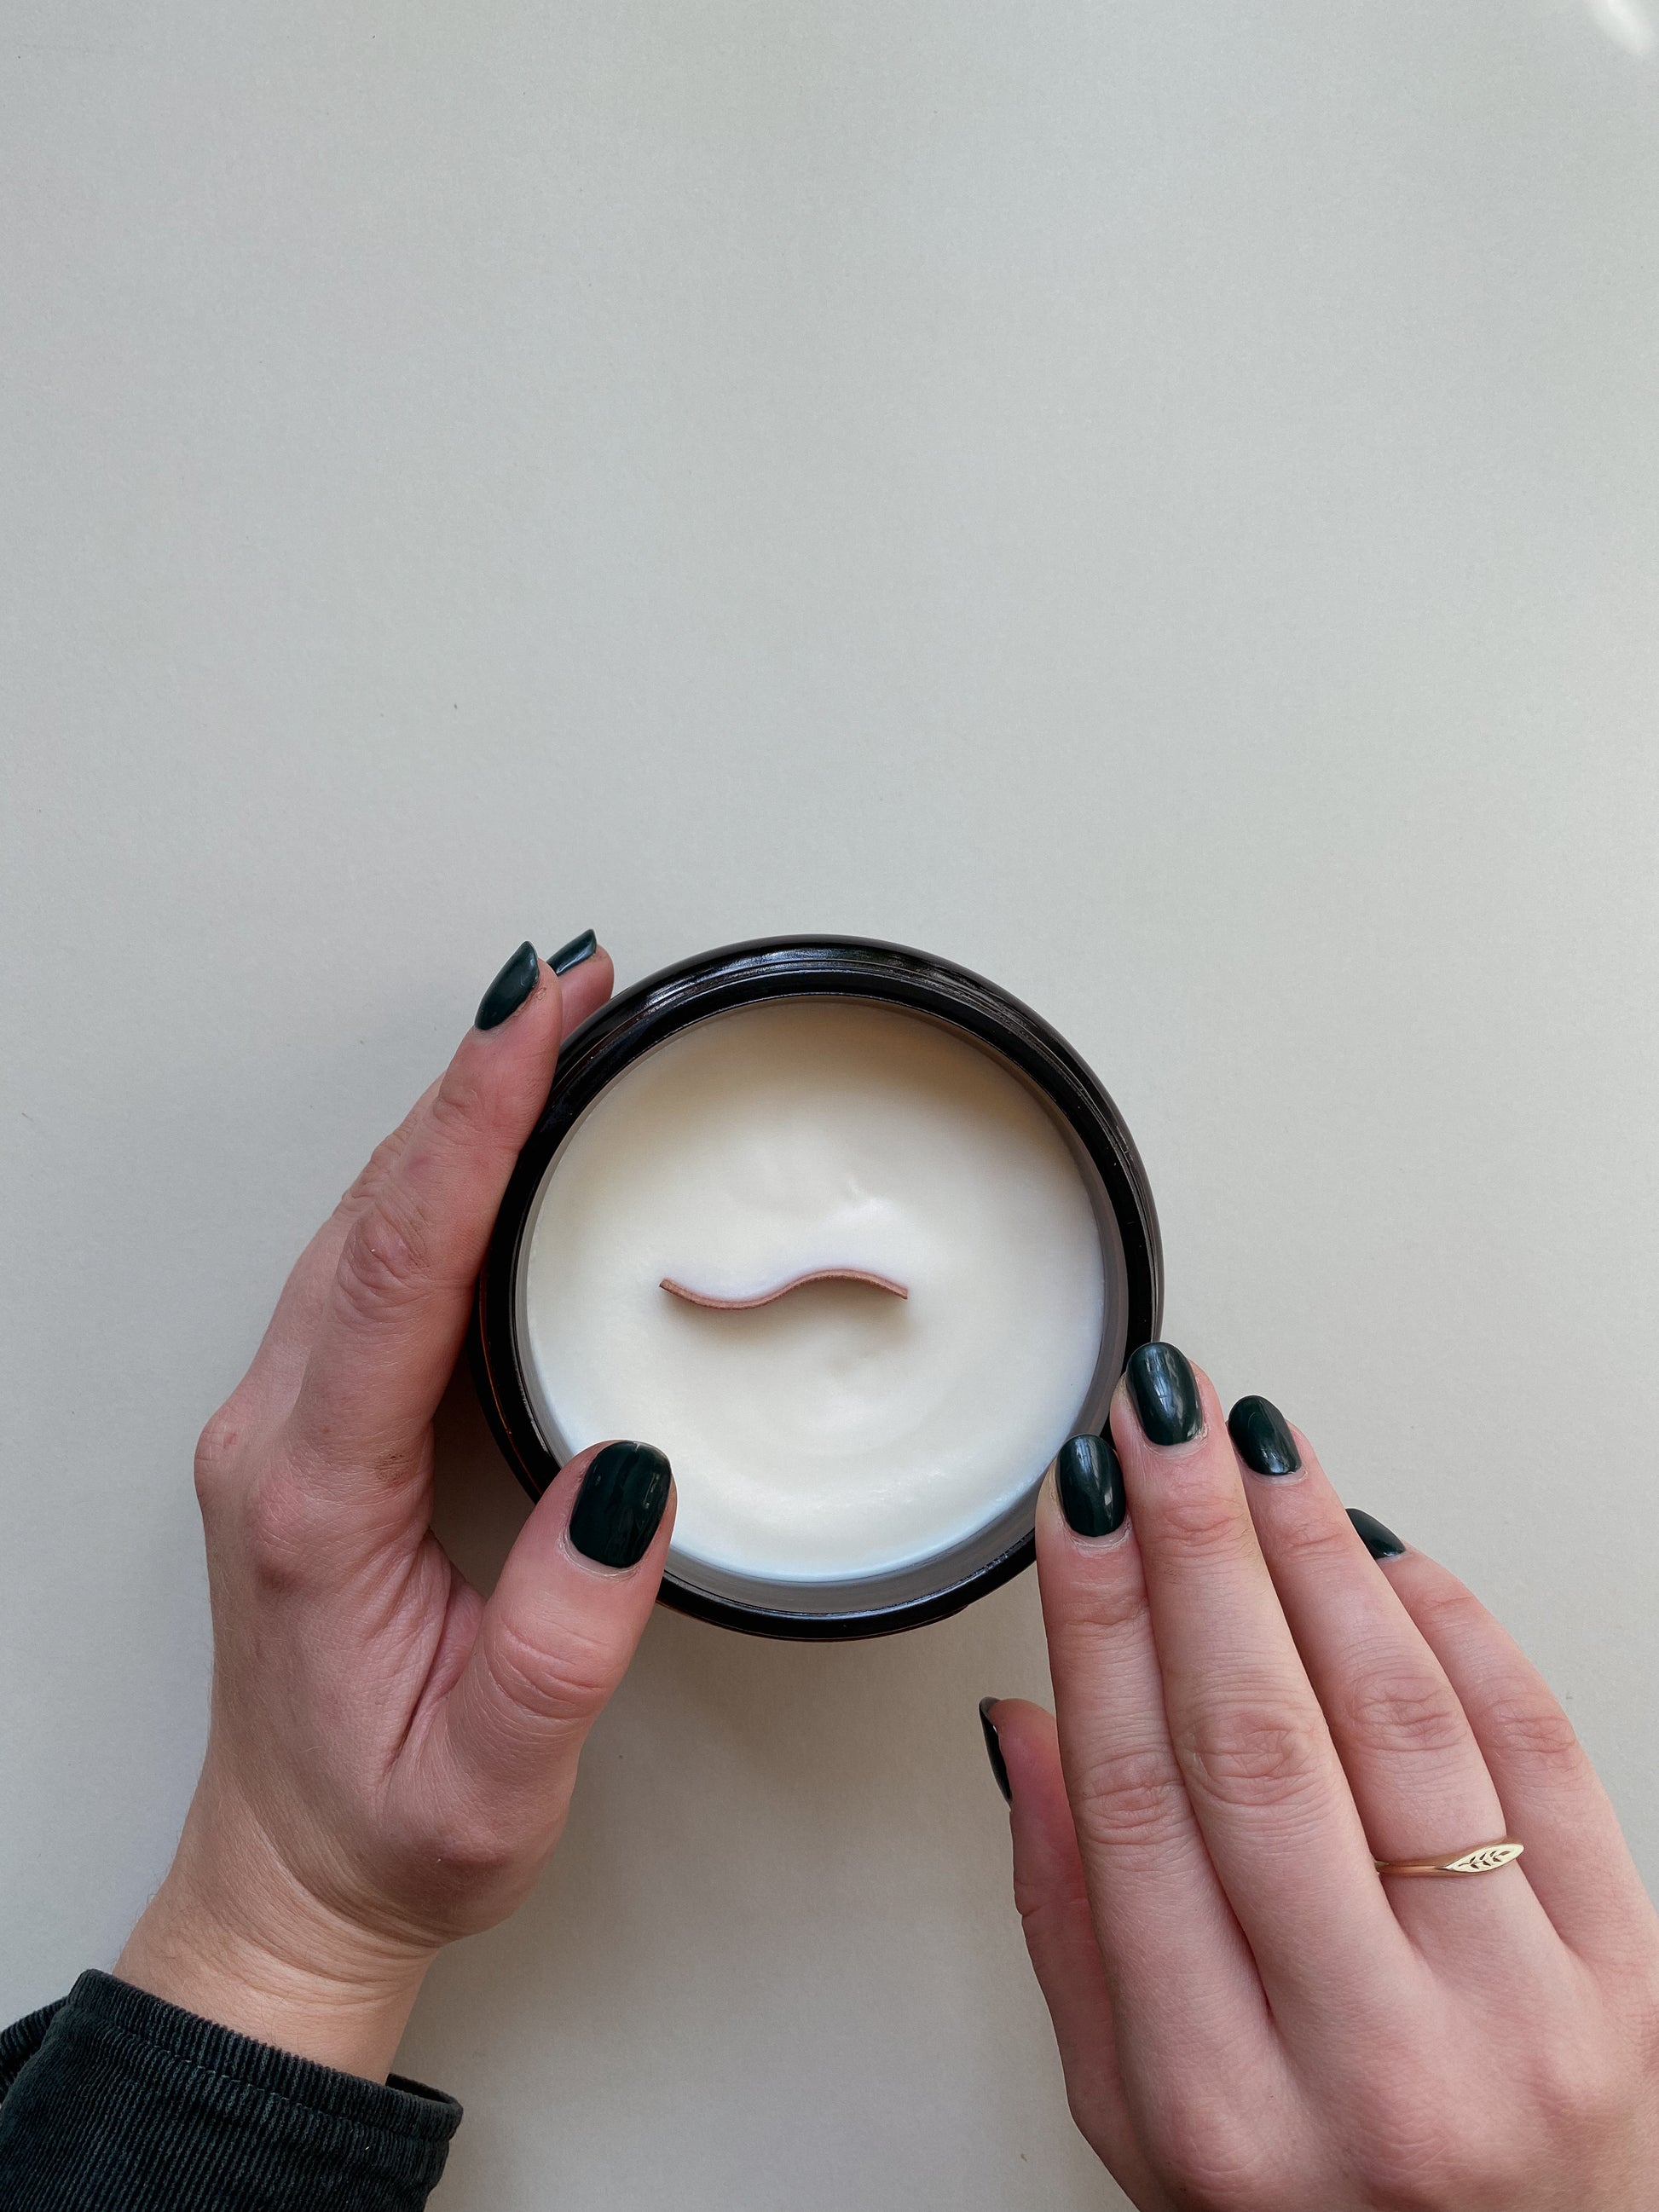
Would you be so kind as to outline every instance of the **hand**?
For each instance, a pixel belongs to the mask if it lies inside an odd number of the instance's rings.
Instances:
[[[1006,1701],[988,1709],[1011,1782],[1016,1897],[1054,2027],[1077,2124],[1137,2206],[1204,2212],[1358,2212],[1358,2207],[1488,2212],[1644,2212],[1659,2189],[1659,1929],[1603,1793],[1559,1705],[1503,1631],[1450,1574],[1361,1516],[1358,1534],[1304,1439],[1260,1399],[1234,1409],[1235,1449],[1213,1389],[1170,1346],[1139,1351],[1110,1409],[1115,1450],[1066,1446],[1040,1500],[1037,1552],[1059,1725],[1034,1706]],[[1513,1833],[1526,1856],[1497,1871],[1436,1880],[1378,1875],[1372,1863],[1467,1850]]]
[[[480,1011],[503,1018],[468,1033],[446,1073],[385,1142],[297,1263],[249,1372],[202,1435],[195,1470],[207,1541],[215,1638],[212,1713],[207,1755],[173,1865],[117,1963],[121,1978],[240,2032],[339,2068],[384,2076],[427,1966],[442,1943],[501,1920],[525,1897],[562,1832],[584,1735],[621,1678],[651,1612],[674,1514],[666,1462],[646,1447],[609,1447],[569,1464],[530,1514],[488,1603],[463,1580],[430,1531],[434,1414],[462,1346],[475,1280],[509,1172],[544,1103],[560,1040],[609,996],[611,963],[599,951],[562,980],[525,946]]]

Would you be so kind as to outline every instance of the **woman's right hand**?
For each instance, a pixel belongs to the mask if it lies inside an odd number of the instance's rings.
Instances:
[[[656,1598],[674,1513],[668,1462],[647,1445],[612,1444],[569,1463],[532,1511],[487,1601],[466,1583],[430,1530],[434,1413],[463,1346],[474,1284],[509,1173],[544,1103],[562,1038],[609,996],[611,963],[588,937],[563,980],[526,945],[502,970],[446,1073],[380,1147],[296,1264],[250,1370],[204,1431],[196,1460],[215,1626],[212,1717],[206,1759],[174,1863],[117,1963],[121,1978],[240,2033],[347,2071],[384,2076],[426,1967],[442,1943],[501,1919],[522,1900],[561,1833],[585,1735],[626,1668]]]
[[[1170,1346],[1137,1351],[1111,1407],[1111,1444],[1074,1439],[1042,1490],[1036,1540],[1059,1725],[1032,1705],[987,1702],[987,1724],[1011,1785],[1016,1895],[1081,2130],[1142,2212],[1646,2212],[1659,2198],[1659,1929],[1604,1794],[1559,1704],[1500,1627],[1449,1573],[1362,1516],[1351,1521],[1303,1437],[1261,1399],[1241,1401],[1228,1425],[1212,1385]],[[1378,1873],[1375,1863],[1464,1851],[1513,1833],[1526,1856],[1492,1871],[1427,1880]]]

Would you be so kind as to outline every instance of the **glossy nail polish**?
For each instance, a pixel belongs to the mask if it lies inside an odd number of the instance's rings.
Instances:
[[[1348,1517],[1374,1559],[1380,1561],[1403,1557],[1407,1547],[1396,1535],[1374,1517],[1360,1509],[1347,1509]]]
[[[535,988],[540,968],[534,945],[526,940],[514,953],[492,982],[478,1006],[475,1024],[481,1030],[489,1030],[506,1021],[529,997]]]
[[[1152,1443],[1164,1447],[1188,1443],[1200,1436],[1203,1426],[1202,1407],[1194,1372],[1185,1356],[1173,1345],[1155,1341],[1139,1346],[1128,1359],[1126,1372],[1129,1389],[1142,1430]]]
[[[635,1565],[647,1550],[659,1524],[669,1493],[672,1470],[666,1456],[650,1444],[624,1440],[606,1445],[589,1465],[570,1517],[570,1542],[586,1557],[608,1567],[623,1569]]]
[[[555,973],[562,975],[591,957],[598,947],[595,933],[589,928],[548,957],[550,966]]]
[[[979,1711],[987,1752],[994,1778],[1006,1802],[1012,1803],[1012,1792],[1006,1769],[996,1730],[990,1718],[990,1710],[998,1701],[995,1698],[988,1697],[980,1700]]]
[[[1269,1401],[1257,1395],[1240,1398],[1228,1416],[1228,1431],[1240,1457],[1252,1472],[1265,1477],[1281,1477],[1298,1472],[1302,1463],[1296,1443],[1280,1413]]]
[[[1109,1435],[1079,1434],[1063,1444],[1054,1462],[1058,1498],[1068,1527],[1082,1536],[1097,1538],[1111,1534],[1122,1526],[1127,1512],[1127,1501],[1121,1467]]]

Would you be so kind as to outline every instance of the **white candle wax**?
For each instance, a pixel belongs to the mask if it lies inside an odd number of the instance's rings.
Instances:
[[[895,1009],[845,999],[766,1001],[694,1023],[629,1066],[589,1107],[555,1156],[531,1212],[518,1292],[532,1401],[550,1443],[562,1454],[616,1436],[647,1438],[669,1454],[679,1492],[674,1554],[741,1575],[811,1583],[876,1574],[933,1555],[983,1527],[1029,1489],[1076,1422],[1100,1358],[1107,1284],[1095,1211],[1069,1145],[1048,1109],[1006,1066],[958,1033]],[[802,1275],[849,1269],[887,1281],[822,1280],[741,1309],[693,1304],[663,1283],[710,1299],[752,1300]]]

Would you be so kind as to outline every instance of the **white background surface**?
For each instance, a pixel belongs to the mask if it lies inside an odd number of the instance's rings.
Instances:
[[[3,1373],[0,2012],[36,2004],[113,1953],[167,1857],[201,1748],[209,1650],[188,1461],[310,1226],[442,1060],[507,952],[599,925],[623,977],[737,936],[825,927],[919,942],[988,972],[1043,1009],[1097,1065],[1142,1143],[1165,1224],[1171,1334],[1233,1393],[1264,1389],[1313,1431],[1345,1492],[1449,1560],[1500,1608],[1559,1685],[1659,1875],[1652,1413],[1656,1309],[1656,583],[1659,581],[1659,58],[1638,0],[1199,0],[1175,8],[912,0],[255,6],[7,0],[0,16],[0,308],[4,315]],[[1115,2200],[1075,2139],[1007,1894],[1006,1828],[978,1742],[977,1697],[1046,1687],[1030,1579],[946,1626],[865,1649],[786,1650],[661,1617],[591,1749],[568,1844],[521,1917],[440,1964],[403,2062],[469,2106],[440,2203],[471,2208],[1094,2208]],[[483,1571],[520,1510],[462,1393],[447,1420],[444,1516]]]

